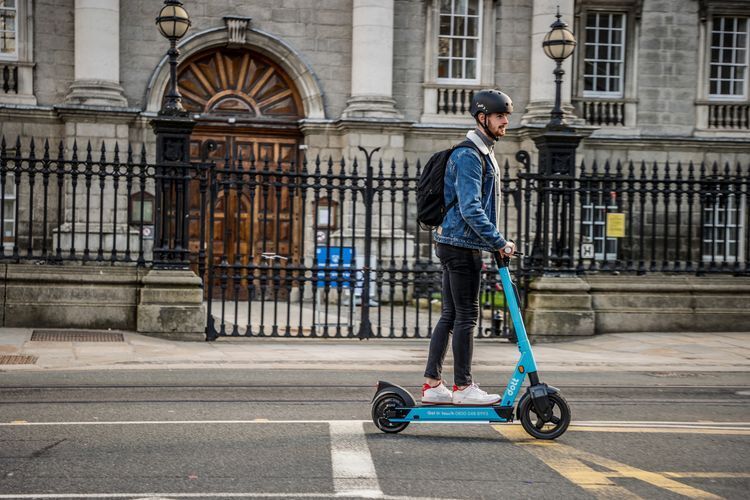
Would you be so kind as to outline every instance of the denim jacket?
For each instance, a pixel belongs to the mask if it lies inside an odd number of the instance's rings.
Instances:
[[[457,196],[459,200],[447,212],[441,224],[432,234],[436,242],[467,248],[494,251],[506,245],[505,237],[497,230],[497,212],[496,191],[499,187],[499,170],[491,157],[489,150],[473,130],[466,136],[475,143],[484,156],[484,162],[475,149],[467,147],[457,148],[451,155],[446,166],[444,181],[444,199],[446,206],[450,205]]]

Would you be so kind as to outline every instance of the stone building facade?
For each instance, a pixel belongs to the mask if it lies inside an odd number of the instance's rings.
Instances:
[[[591,162],[702,162],[745,166],[750,162],[750,87],[749,82],[750,1],[740,0],[344,0],[184,0],[193,25],[179,44],[178,79],[184,102],[197,124],[193,136],[193,156],[199,157],[207,140],[218,140],[222,152],[287,161],[317,157],[362,161],[359,147],[380,149],[375,159],[412,163],[459,141],[472,123],[466,112],[471,93],[484,88],[500,88],[514,99],[515,109],[507,135],[495,149],[501,165],[507,160],[514,174],[520,167],[514,157],[519,150],[530,151],[532,166],[538,161],[533,139],[543,131],[555,98],[554,63],[544,55],[540,45],[558,10],[578,39],[577,51],[563,65],[562,99],[567,121],[585,137],[577,150],[579,161]],[[152,0],[0,0],[0,133],[9,141],[62,143],[67,153],[88,143],[126,150],[128,144],[145,144],[149,158],[154,158],[155,140],[150,124],[160,108],[168,83],[167,44],[153,22],[163,3]],[[22,225],[8,209],[2,226],[6,242]],[[63,234],[70,222],[85,216],[70,210],[55,228]],[[734,248],[734,260],[747,260],[742,244]],[[749,228],[739,227],[741,242]],[[744,204],[734,212],[747,213]],[[4,200],[13,204],[12,192]]]
[[[469,122],[464,112],[442,109],[439,100],[455,91],[500,87],[514,98],[515,108],[509,137],[500,144],[498,156],[511,155],[520,148],[534,150],[528,136],[547,121],[554,93],[553,64],[539,49],[557,8],[579,38],[578,51],[564,65],[563,99],[574,123],[594,129],[578,151],[585,159],[619,153],[622,158],[680,157],[743,160],[748,138],[747,103],[747,19],[750,9],[746,1],[680,0],[388,0],[261,1],[199,0],[184,2],[194,24],[179,45],[182,61],[228,48],[265,56],[290,78],[302,103],[298,124],[301,140],[311,153],[350,157],[355,146],[384,146],[383,158],[417,158],[458,139]],[[153,24],[161,3],[143,0],[7,0],[2,3],[3,28],[1,105],[3,135],[9,136],[153,142],[147,122],[158,109],[167,82],[166,43]],[[221,119],[239,129],[248,116],[221,112]],[[587,78],[586,66],[596,59],[603,74]],[[711,87],[712,71],[727,72],[716,89]],[[712,51],[724,50],[731,61],[713,60]],[[593,50],[599,48],[610,55],[595,59]],[[615,86],[595,89],[604,80]],[[465,22],[471,31],[458,34]],[[208,120],[210,113],[200,113],[199,120]],[[711,39],[725,35],[714,47]],[[446,72],[451,63],[459,73]]]

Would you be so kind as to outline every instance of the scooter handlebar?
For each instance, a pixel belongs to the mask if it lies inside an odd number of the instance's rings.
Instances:
[[[498,267],[508,266],[511,257],[520,256],[524,256],[524,254],[520,252],[516,251],[512,256],[505,254],[500,251],[493,252],[493,256]]]

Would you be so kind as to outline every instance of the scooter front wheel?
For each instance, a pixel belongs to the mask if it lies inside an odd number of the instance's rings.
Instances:
[[[517,414],[523,427],[528,434],[538,439],[552,440],[562,435],[567,429],[571,420],[571,413],[569,405],[563,396],[557,392],[548,396],[552,411],[552,417],[547,421],[543,420],[541,415],[537,414],[533,406],[531,397],[525,395],[519,403]]]
[[[382,431],[388,433],[397,433],[402,431],[408,426],[408,422],[391,422],[388,418],[386,414],[396,408],[402,408],[406,405],[401,397],[392,393],[387,393],[377,398],[372,405],[372,418],[375,425]]]

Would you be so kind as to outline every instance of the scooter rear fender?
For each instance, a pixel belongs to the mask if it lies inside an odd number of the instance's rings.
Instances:
[[[385,394],[394,394],[402,398],[406,407],[412,407],[416,406],[416,402],[410,393],[405,389],[397,385],[383,381],[379,381],[378,383],[376,392],[371,403],[372,403],[379,397]]]

